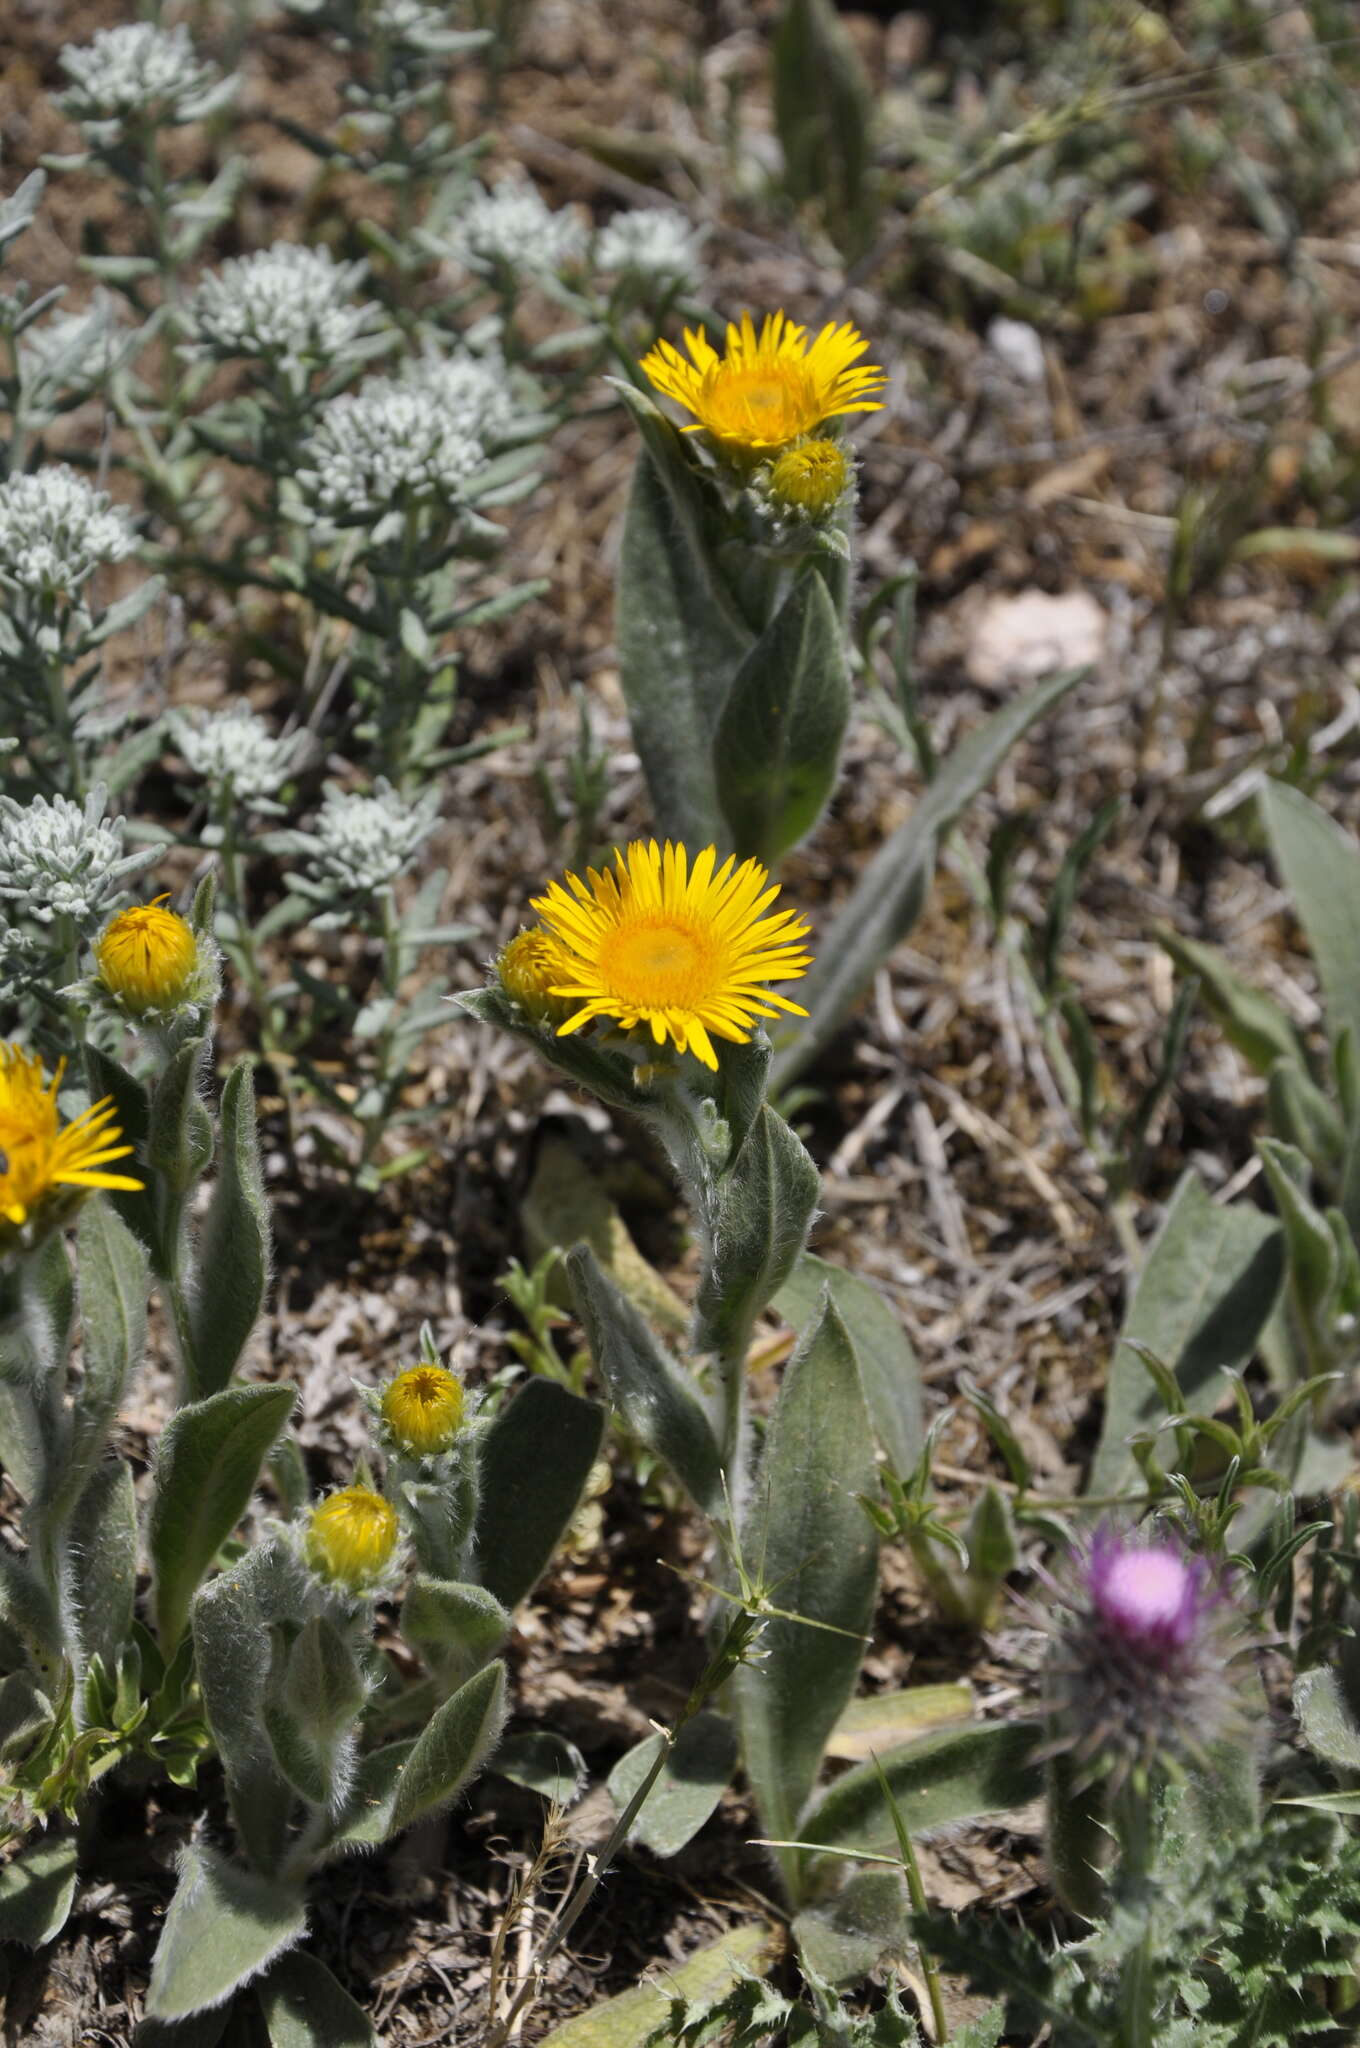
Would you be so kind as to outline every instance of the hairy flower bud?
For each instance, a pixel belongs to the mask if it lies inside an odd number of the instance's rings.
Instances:
[[[150,904],[124,910],[109,923],[93,948],[103,988],[134,1016],[177,1008],[189,992],[199,965],[198,944],[193,930],[183,918],[162,906],[169,900],[164,895]]]
[[[769,468],[765,486],[775,512],[816,520],[825,516],[837,506],[853,479],[853,464],[842,444],[826,436],[805,441],[782,451]]]
[[[463,1387],[455,1375],[440,1365],[424,1363],[401,1373],[386,1386],[381,1399],[381,1414],[397,1447],[410,1457],[434,1456],[451,1448],[462,1425],[465,1405]]]
[[[395,1551],[399,1530],[397,1514],[386,1498],[358,1483],[330,1495],[311,1510],[305,1538],[305,1554],[308,1563],[321,1578],[355,1593],[367,1590],[383,1575]]]
[[[503,949],[496,962],[496,973],[501,985],[520,1007],[537,1021],[566,1018],[570,1005],[551,994],[552,985],[561,979],[564,971],[563,962],[551,937],[538,926],[519,931]]]

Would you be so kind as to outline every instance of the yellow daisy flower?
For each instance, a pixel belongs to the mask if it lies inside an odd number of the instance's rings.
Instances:
[[[199,964],[197,942],[191,926],[175,913],[162,907],[169,898],[163,895],[150,904],[125,910],[111,921],[93,947],[102,985],[135,1014],[173,1008],[184,998]]]
[[[57,1099],[65,1065],[63,1061],[49,1081],[39,1058],[12,1044],[0,1044],[0,1244],[7,1233],[5,1226],[17,1230],[58,1190],[109,1189],[136,1192],[143,1188],[142,1181],[106,1170],[113,1161],[129,1156],[134,1148],[121,1140],[110,1098],[103,1099],[61,1128]]]
[[[356,1592],[365,1589],[381,1576],[392,1556],[398,1539],[398,1518],[389,1501],[366,1486],[356,1484],[330,1495],[312,1509],[305,1539],[307,1562],[320,1577]]]
[[[834,416],[881,409],[885,373],[875,365],[854,366],[870,345],[851,323],[828,323],[809,344],[806,328],[789,321],[783,311],[765,317],[758,335],[749,312],[727,327],[725,356],[719,356],[702,331],[685,329],[689,363],[672,344],[660,339],[640,363],[653,385],[695,416],[686,432],[706,431],[728,451],[748,459],[780,450]]]
[[[719,1064],[709,1035],[746,1044],[757,1021],[784,1012],[802,1016],[807,1012],[766,985],[803,976],[812,960],[803,943],[810,929],[794,910],[764,915],[780,891],[754,858],[737,865],[731,855],[718,868],[715,846],[699,852],[691,868],[685,846],[638,841],[615,853],[615,869],[588,870],[586,883],[571,872],[532,905],[561,945],[561,978],[551,992],[578,1005],[558,1028],[558,1036],[574,1032],[598,1017],[610,1018],[628,1032],[646,1027],[658,1048],[669,1040],[715,1071]]]
[[[451,1447],[462,1423],[464,1411],[464,1388],[454,1374],[437,1365],[422,1364],[399,1374],[387,1386],[381,1399],[381,1413],[399,1447],[417,1457],[438,1453]]]

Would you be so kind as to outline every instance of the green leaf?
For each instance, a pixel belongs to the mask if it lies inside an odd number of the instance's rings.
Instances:
[[[706,1710],[682,1726],[670,1755],[636,1818],[631,1836],[658,1857],[674,1856],[697,1834],[717,1805],[737,1766],[736,1730],[725,1716]],[[616,1808],[622,1813],[639,1789],[660,1753],[664,1738],[658,1733],[641,1740],[618,1761],[608,1779],[608,1790]]]
[[[973,1689],[964,1681],[916,1686],[853,1698],[840,1717],[826,1747],[827,1756],[857,1762],[901,1746],[904,1741],[942,1724],[971,1720],[973,1713]]]
[[[676,839],[695,849],[727,841],[715,776],[713,743],[730,682],[751,643],[752,635],[731,616],[731,604],[720,600],[717,573],[706,553],[697,484],[666,486],[652,455],[640,454],[625,521],[618,572],[616,633],[621,679],[636,744],[651,795],[659,835]],[[685,493],[678,511],[675,489]]]
[[[196,1252],[197,1287],[192,1314],[192,1373],[197,1394],[212,1394],[227,1385],[262,1308],[269,1279],[270,1238],[268,1208],[260,1163],[252,1070],[244,1060],[231,1071],[223,1090],[220,1118],[221,1144],[216,1181]]]
[[[1013,1810],[1041,1795],[1043,1772],[1032,1760],[1041,1731],[1033,1722],[1006,1721],[930,1735],[878,1759],[891,1794],[911,1835],[983,1814]],[[897,1853],[897,1835],[876,1765],[872,1762],[846,1772],[825,1792],[799,1828],[800,1839],[834,1848],[876,1854]]]
[[[1304,1317],[1312,1323],[1325,1311],[1333,1296],[1339,1269],[1339,1251],[1326,1221],[1310,1201],[1306,1191],[1311,1176],[1308,1160],[1295,1148],[1270,1138],[1261,1138],[1256,1145],[1284,1228],[1287,1251],[1287,1273],[1291,1291]]]
[[[1142,1343],[1175,1372],[1186,1410],[1210,1414],[1224,1388],[1223,1371],[1241,1369],[1250,1359],[1276,1299],[1283,1274],[1283,1235],[1278,1224],[1251,1206],[1214,1204],[1192,1170],[1178,1184],[1134,1289],[1108,1380],[1101,1440],[1090,1475],[1089,1490],[1098,1494],[1117,1493],[1137,1472],[1127,1439],[1162,1420],[1162,1405],[1130,1342]]]
[[[447,1687],[459,1686],[494,1657],[510,1629],[510,1616],[505,1607],[482,1586],[440,1580],[417,1574],[408,1588],[401,1611],[401,1634]]]
[[[0,1302],[0,1463],[25,1501],[37,1501],[57,1490],[66,1459],[69,1426],[62,1401],[75,1295],[70,1263],[60,1234],[54,1233],[30,1255],[20,1261],[12,1295]]]
[[[305,1903],[300,1889],[271,1881],[232,1863],[200,1842],[182,1851],[178,1886],[165,1918],[152,1969],[145,2011],[154,2019],[172,2021],[221,2004],[303,1936],[307,1925]]]
[[[392,1831],[396,1797],[402,1771],[415,1746],[414,1741],[404,1740],[384,1746],[361,1759],[352,1791],[338,1820],[319,1853],[325,1861],[355,1849],[373,1848],[384,1842]]]
[[[764,1923],[738,1927],[690,1955],[684,1963],[666,1969],[664,1982],[644,1982],[563,2022],[541,2041],[540,2048],[642,2048],[654,2031],[664,2023],[673,2000],[697,2001],[717,1998],[748,1972],[761,1967],[766,1952],[772,1948],[772,1930]]]
[[[107,1668],[113,1669],[132,1628],[137,1575],[137,1511],[131,1468],[121,1459],[106,1462],[92,1474],[71,1515],[66,1549],[83,1657],[101,1656]]]
[[[805,1251],[774,1298],[773,1306],[800,1335],[818,1310],[823,1290],[829,1289],[854,1347],[863,1391],[874,1433],[894,1470],[903,1476],[911,1471],[919,1459],[924,1441],[923,1399],[919,1364],[901,1321],[876,1287],[867,1280]]]
[[[364,2012],[320,1961],[303,1951],[292,1951],[277,1961],[254,1990],[266,2027],[271,2048],[374,2048],[376,2037]]]
[[[1347,1029],[1360,1045],[1360,846],[1319,807],[1291,786],[1267,779],[1261,794],[1262,812],[1276,860],[1306,934],[1322,986],[1327,1033],[1334,1048]]]
[[[1360,1730],[1342,1690],[1337,1674],[1329,1669],[1317,1668],[1301,1673],[1294,1683],[1293,1703],[1305,1742],[1314,1755],[1339,1768],[1350,1771],[1360,1770]]]
[[[260,1870],[271,1870],[284,1851],[292,1801],[288,1784],[281,1774],[263,1718],[274,1652],[268,1621],[294,1615],[301,1605],[300,1570],[278,1542],[267,1542],[247,1551],[235,1565],[200,1589],[192,1604],[194,1662],[207,1722],[223,1764],[233,1819],[251,1860]]]
[[[17,1637],[30,1659],[40,1671],[52,1669],[64,1654],[61,1625],[49,1593],[27,1561],[0,1549],[0,1623]]]
[[[200,1097],[207,1046],[206,1038],[189,1039],[175,1051],[158,1077],[150,1099],[144,1157],[176,1195],[183,1197],[196,1184],[213,1156],[213,1122]]]
[[[798,578],[776,615],[734,675],[717,728],[714,750],[718,794],[736,853],[774,867],[782,855],[813,830],[834,787],[851,699],[841,625],[823,579],[815,573]]]
[[[129,1373],[141,1363],[145,1346],[148,1275],[146,1255],[128,1228],[103,1200],[90,1200],[82,1208],[77,1235],[77,1264],[82,1332],[83,1381],[72,1411],[69,1449],[53,1498],[54,1513],[59,1517],[79,1497],[104,1452],[108,1434],[119,1409]]]
[[[776,130],[784,155],[785,186],[796,201],[818,203],[824,211],[830,232],[851,255],[860,252],[871,230],[873,212],[870,176],[872,167],[874,99],[857,53],[829,0],[786,0],[772,46],[772,80]]]
[[[83,1049],[87,1083],[92,1101],[111,1097],[116,1111],[116,1121],[125,1141],[134,1146],[134,1160],[126,1163],[136,1179],[148,1165],[147,1147],[150,1113],[148,1089],[123,1067],[89,1043]],[[102,1198],[111,1205],[147,1251],[158,1274],[163,1276],[168,1264],[158,1209],[155,1176],[148,1171],[142,1191],[108,1191]]]
[[[77,1845],[75,1835],[55,1830],[36,1837],[0,1868],[0,1941],[13,1941],[35,1950],[57,1937],[69,1917],[77,1880]]]
[[[594,1363],[607,1385],[612,1403],[629,1430],[660,1458],[685,1487],[700,1510],[713,1516],[722,1509],[721,1463],[717,1441],[694,1382],[656,1338],[640,1314],[602,1270],[589,1247],[581,1244],[568,1253],[565,1265]]]
[[[797,994],[810,1016],[777,1036],[771,1090],[784,1091],[826,1048],[881,964],[910,930],[924,905],[935,867],[939,842],[966,806],[988,785],[1012,748],[1027,730],[1085,677],[1086,669],[1058,673],[995,712],[956,747],[916,803],[910,817],[885,843],[864,870],[849,899],[828,930],[819,935],[814,965]]]
[[[889,1956],[901,1956],[908,1950],[907,1899],[901,1873],[881,1869],[854,1873],[828,1900],[806,1908],[794,1918],[793,1930],[802,1959],[817,1977],[835,1986],[847,1986],[860,1980]]]
[[[1114,1851],[1107,1790],[1100,1780],[1084,1783],[1069,1754],[1060,1751],[1045,1763],[1045,1847],[1056,1893],[1066,1908],[1092,1922],[1108,1910],[1109,1902],[1104,1873]]]
[[[771,1618],[760,1635],[761,1660],[740,1668],[733,1683],[745,1767],[765,1834],[792,1838],[818,1772],[825,1746],[855,1686],[871,1624],[877,1583],[877,1542],[856,1497],[872,1490],[876,1479],[872,1440],[853,1347],[829,1291],[785,1371],[741,1540],[744,1556],[758,1561],[773,1604],[805,1620]],[[779,1857],[791,1891],[798,1896],[802,1852],[782,1851]]]
[[[500,1410],[480,1447],[481,1489],[476,1522],[475,1555],[478,1581],[509,1611],[528,1595],[542,1575],[573,1516],[599,1452],[605,1418],[602,1408],[545,1379],[532,1379]]]
[[[475,1675],[439,1708],[416,1741],[398,1779],[389,1833],[395,1835],[421,1818],[450,1804],[495,1748],[507,1711],[504,1664],[498,1661]]]
[[[542,1729],[533,1729],[509,1736],[501,1742],[489,1767],[493,1772],[565,1808],[574,1803],[587,1783],[588,1769],[580,1750],[564,1737]]]
[[[1307,1059],[1302,1040],[1287,1014],[1269,997],[1238,974],[1216,948],[1186,938],[1168,929],[1157,933],[1158,940],[1182,972],[1199,980],[1202,996],[1231,1044],[1264,1076],[1281,1058],[1307,1070]]]
[[[710,1353],[726,1363],[729,1370],[742,1371],[753,1324],[792,1270],[801,1252],[821,1188],[817,1169],[792,1128],[765,1103],[729,1172],[718,1183],[710,1224],[711,1246],[699,1290],[693,1349],[701,1357]]]
[[[293,1388],[275,1386],[250,1386],[226,1389],[181,1409],[170,1421],[160,1442],[148,1537],[155,1587],[157,1629],[163,1651],[169,1656],[184,1630],[192,1596],[223,1542],[239,1522],[254,1489],[264,1459],[286,1423],[296,1398]]]

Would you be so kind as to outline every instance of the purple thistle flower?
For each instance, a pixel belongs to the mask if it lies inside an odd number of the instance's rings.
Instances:
[[[1052,1737],[1041,1754],[1068,1756],[1081,1783],[1104,1779],[1115,1792],[1133,1772],[1174,1766],[1246,1726],[1239,1689],[1230,1665],[1244,1645],[1229,1576],[1211,1561],[1190,1552],[1178,1534],[1167,1529],[1145,1534],[1105,1525],[1073,1553],[1049,1587],[1060,1607],[1046,1622],[1052,1641],[1047,1670],[1047,1704]]]

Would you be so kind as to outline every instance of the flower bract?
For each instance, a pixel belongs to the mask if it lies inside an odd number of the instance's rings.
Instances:
[[[398,1518],[391,1504],[381,1495],[359,1483],[331,1494],[312,1510],[305,1538],[306,1560],[321,1578],[356,1592],[366,1589],[383,1574],[393,1555],[398,1537]]]
[[[856,364],[870,345],[851,323],[828,323],[810,343],[805,329],[780,312],[766,316],[758,333],[749,312],[727,327],[725,355],[719,355],[702,331],[685,329],[688,362],[672,344],[660,339],[640,363],[653,385],[695,416],[687,432],[707,431],[725,451],[748,459],[785,448],[829,419],[847,413],[880,410],[885,374],[877,366]]]
[[[464,1392],[456,1375],[439,1365],[421,1364],[398,1375],[384,1390],[380,1411],[396,1443],[404,1452],[417,1457],[433,1455],[448,1449],[459,1431],[464,1416]]]
[[[792,909],[766,915],[779,892],[760,862],[729,857],[719,867],[715,847],[704,848],[691,863],[684,846],[650,840],[616,852],[613,869],[588,870],[585,882],[571,872],[532,904],[560,946],[560,976],[550,993],[571,1000],[573,1006],[557,1035],[572,1033],[598,1017],[613,1020],[626,1031],[645,1030],[658,1048],[670,1042],[714,1070],[718,1064],[711,1037],[745,1044],[758,1020],[779,1013],[806,1014],[796,1003],[770,990],[768,983],[800,978],[812,962],[804,943],[810,928]]]
[[[197,940],[189,923],[165,907],[165,896],[152,903],[123,911],[110,922],[94,946],[96,961],[103,986],[135,1014],[174,1008],[186,994],[198,966]]]
[[[65,1191],[104,1189],[139,1192],[143,1182],[108,1170],[113,1162],[130,1156],[132,1149],[115,1123],[111,1098],[104,1098],[63,1127],[57,1099],[65,1063],[48,1079],[40,1059],[14,1044],[0,1044],[0,1243]]]

